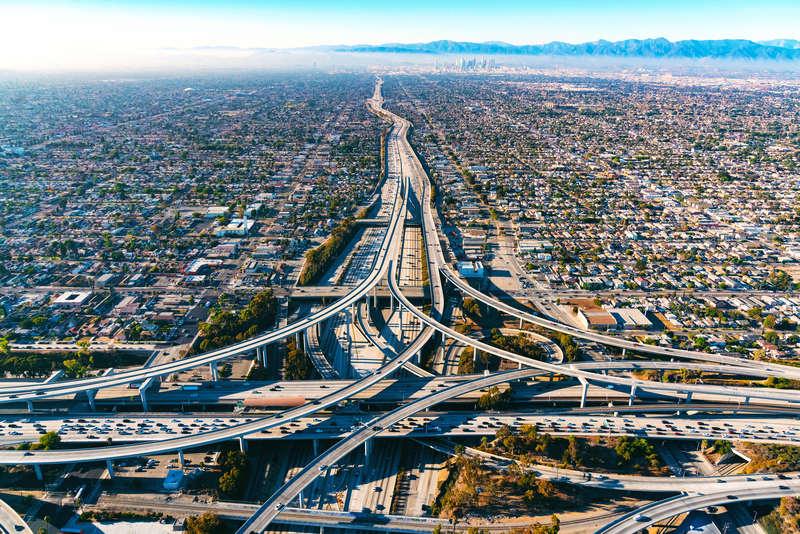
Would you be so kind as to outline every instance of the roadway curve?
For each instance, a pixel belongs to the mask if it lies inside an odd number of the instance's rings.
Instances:
[[[33,534],[30,528],[18,514],[4,501],[0,500],[0,529],[6,534],[15,534],[19,533],[26,534]],[[24,527],[18,531],[18,527]]]
[[[523,369],[480,378],[444,389],[440,392],[403,406],[383,416],[375,418],[360,430],[353,433],[316,458],[273,494],[245,524],[238,530],[236,534],[262,533],[281,511],[275,507],[281,504],[281,508],[289,502],[317,477],[320,471],[333,464],[393,424],[455,396],[462,395],[481,388],[516,380],[528,378],[537,374],[536,369]]]
[[[601,334],[590,330],[581,329],[546,319],[524,312],[491,297],[471,287],[465,283],[452,271],[447,263],[441,263],[437,266],[446,279],[464,293],[486,304],[515,317],[542,327],[546,329],[568,334],[574,337],[620,348],[630,350],[674,358],[697,360],[725,364],[765,368],[776,365],[764,362],[687,350],[658,347]],[[789,368],[786,372],[796,379],[800,379],[800,369],[793,369]]]
[[[370,324],[368,316],[369,312],[369,307],[366,302],[361,302],[356,316],[357,320],[357,327],[365,338],[370,343],[383,353],[386,358],[393,358],[397,355],[397,351],[391,346],[385,343],[379,334],[375,333]],[[418,377],[431,378],[435,376],[431,373],[410,362],[405,364],[404,368],[412,374]]]
[[[641,530],[658,522],[689,511],[711,506],[719,506],[732,504],[750,500],[765,500],[797,495],[800,489],[798,482],[788,480],[780,482],[788,489],[780,489],[777,485],[769,488],[747,489],[744,494],[735,488],[730,487],[724,492],[720,491],[704,494],[686,494],[657,502],[639,509],[613,521],[595,532],[595,534],[636,534]],[[642,515],[642,520],[637,521],[633,518]],[[736,499],[728,499],[728,495],[736,497]]]
[[[319,475],[326,467],[334,464],[368,440],[379,435],[392,425],[449,399],[482,388],[532,377],[538,373],[535,369],[523,369],[495,374],[450,387],[439,392],[401,407],[387,414],[375,418],[360,430],[350,435],[316,458],[269,498],[254,516],[238,530],[236,534],[261,533],[281,512],[276,506],[287,504]],[[717,490],[719,477],[665,478],[661,477],[609,476],[605,478],[584,479],[581,472],[566,471],[563,475],[553,479],[574,483],[580,483],[604,489],[619,490],[678,492],[688,487],[698,491]],[[725,477],[730,481],[725,487],[730,491],[740,490],[772,492],[787,481],[781,480],[760,480],[748,481],[746,476]]]
[[[252,351],[259,347],[271,344],[290,336],[331,317],[355,303],[383,278],[389,267],[391,259],[396,257],[402,237],[408,202],[409,186],[407,178],[403,176],[402,162],[401,158],[395,191],[393,209],[386,235],[377,254],[378,261],[370,275],[357,285],[344,297],[323,309],[298,322],[237,344],[190,358],[146,368],[118,373],[112,375],[60,383],[35,385],[0,387],[0,404],[4,403],[40,400],[45,398],[78,393],[143,381],[204,365]],[[409,126],[408,122],[400,122],[399,126],[392,129],[387,143],[396,145],[405,140]]]

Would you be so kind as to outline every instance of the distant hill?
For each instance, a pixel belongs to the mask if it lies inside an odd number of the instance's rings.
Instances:
[[[541,45],[513,45],[501,42],[472,43],[445,40],[411,44],[389,43],[376,46],[369,45],[339,46],[334,49],[339,52],[361,53],[446,54],[454,55],[465,54],[500,55],[621,57],[634,58],[755,60],[795,61],[800,58],[800,41],[786,39],[758,42],[734,39],[714,40],[687,40],[672,42],[663,38],[638,40],[634,39],[613,42],[604,40],[577,44],[554,42]]]
[[[763,41],[758,41],[758,43],[767,46],[772,46],[792,49],[796,49],[800,48],[800,41],[792,39],[773,39],[775,40]]]

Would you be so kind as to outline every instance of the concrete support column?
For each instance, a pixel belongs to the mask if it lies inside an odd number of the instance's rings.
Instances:
[[[686,401],[685,402],[686,404],[690,404],[691,402],[692,396],[692,392],[689,392],[686,397]]]
[[[108,459],[106,461],[107,470],[109,475],[109,479],[113,479],[115,475],[114,474],[114,470],[112,460]]]
[[[216,362],[211,362],[209,365],[211,380],[215,382],[219,380],[217,364]]]
[[[623,360],[626,356],[626,348],[623,348],[622,350],[622,354]]]
[[[473,347],[473,362],[476,363],[477,363],[478,355],[478,351],[477,347]]]
[[[139,391],[142,404],[143,408],[143,412],[147,412],[149,411],[147,403],[145,391],[144,389],[140,389]]]
[[[372,447],[372,442],[373,438],[370,438],[365,441],[364,446],[365,444],[365,462],[368,463],[371,455]]]
[[[518,370],[519,368],[520,370],[524,367],[523,366],[522,362],[519,362],[518,366]]]
[[[523,322],[522,318],[520,318],[519,325],[519,329],[522,330],[523,328]]]
[[[242,435],[238,439],[241,452],[247,452],[247,445],[246,441]]]
[[[587,395],[588,393],[588,382],[584,382],[582,386],[582,395],[580,407],[583,408],[585,407]]]
[[[398,310],[399,324],[400,340],[402,344],[404,338],[403,329],[403,306],[398,301]]]
[[[313,453],[315,457],[318,456],[319,452],[318,453],[319,447],[319,439],[316,439],[312,440],[313,449]]]
[[[635,383],[631,385],[631,388],[629,402],[629,406],[633,406],[637,387]]]
[[[40,465],[38,464],[34,464],[35,473],[36,473],[37,480],[41,481],[43,480],[43,476]]]
[[[553,382],[554,378],[554,373],[552,372],[550,373],[549,374],[549,382]]]
[[[31,400],[27,400],[24,402],[26,402],[29,412],[33,412],[34,410],[33,405]]]
[[[95,394],[95,390],[87,390],[86,393],[88,398],[89,404],[91,411],[95,412],[96,410],[94,398]]]
[[[302,490],[301,490],[298,495],[298,499],[299,503],[298,503],[300,508],[305,508],[304,499],[304,495]]]
[[[298,331],[295,335],[295,340],[297,349],[299,350],[301,349],[301,345],[300,334]]]
[[[178,454],[179,464],[182,469],[184,465],[184,457],[183,450],[177,450]]]
[[[376,308],[378,304],[377,286],[377,285],[373,287],[373,303]]]
[[[750,399],[750,397],[745,397],[745,400],[744,405],[749,405]]]
[[[355,373],[354,369],[351,371],[352,367],[351,363],[352,359],[353,339],[353,332],[352,334],[354,314],[348,309],[346,312],[347,327],[346,332],[347,337],[346,342],[347,344],[342,361],[343,368],[339,375],[343,379],[348,379],[351,373]]]

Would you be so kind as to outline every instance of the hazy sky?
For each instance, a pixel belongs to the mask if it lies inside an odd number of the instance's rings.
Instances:
[[[315,1],[311,0],[126,0],[80,1],[0,0],[0,68],[34,68],[101,63],[112,57],[128,58],[164,47],[228,46],[245,47],[292,47],[325,44],[377,44],[389,42],[424,42],[442,39],[465,41],[503,41],[515,44],[537,44],[557,40],[575,43],[600,39],[615,40],[631,38],[665,37],[670,40],[736,38],[756,40],[779,38],[800,39],[800,0],[551,0],[495,1],[459,0],[403,0],[398,2],[350,0]]]

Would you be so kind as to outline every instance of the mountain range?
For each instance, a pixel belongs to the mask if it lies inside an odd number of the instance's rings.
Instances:
[[[768,60],[785,61],[800,60],[800,41],[789,39],[778,39],[758,42],[738,39],[708,40],[685,40],[672,42],[664,38],[650,39],[632,39],[613,42],[604,40],[575,44],[556,41],[540,45],[513,45],[503,42],[492,42],[476,43],[444,40],[414,44],[389,43],[375,46],[369,45],[310,47],[305,50],[345,52],[351,53],[428,54],[454,55],[463,54],[549,56],[568,56],[581,57],[585,56],[633,58],[680,59]]]

